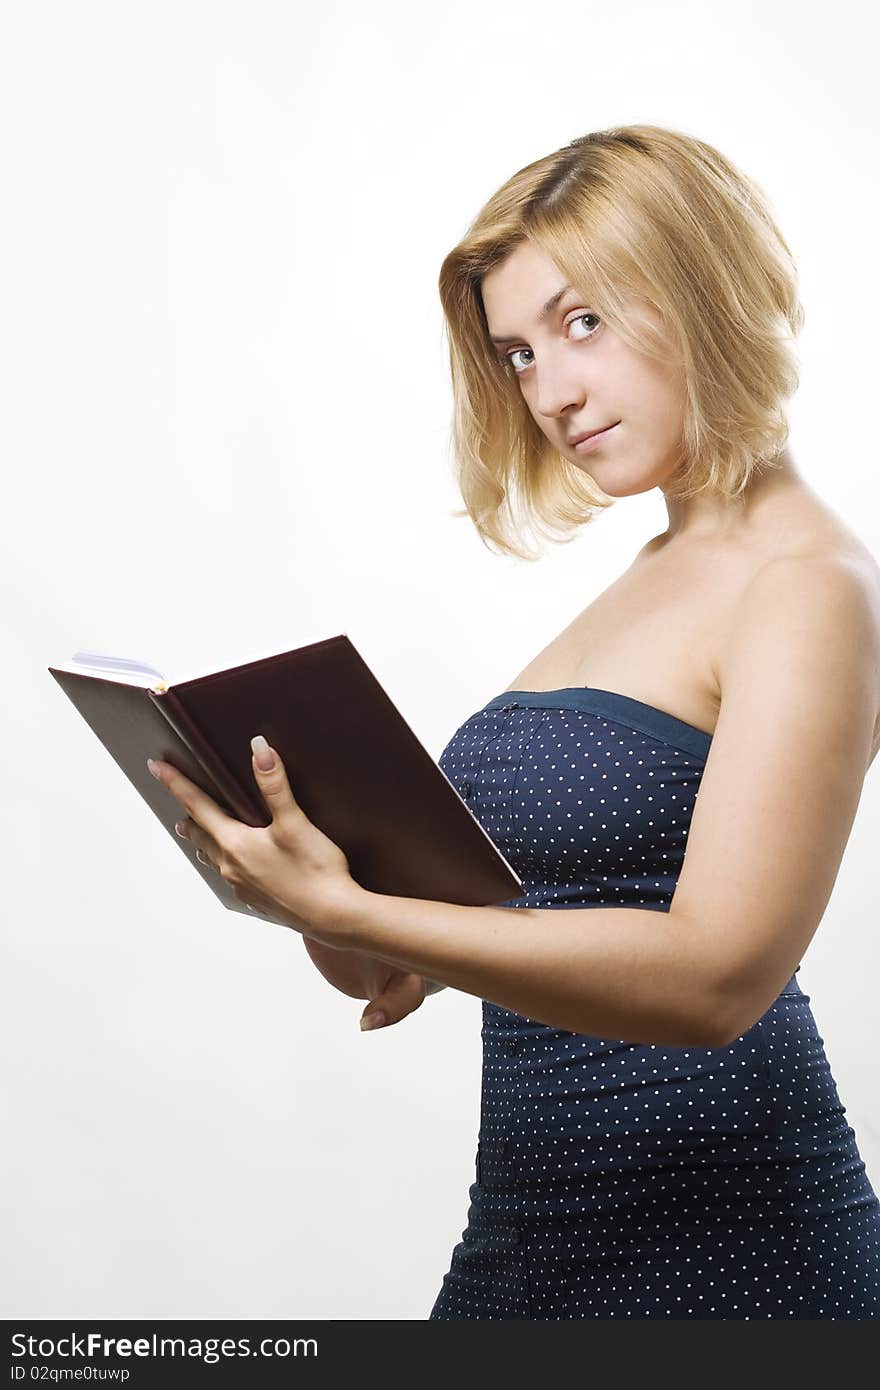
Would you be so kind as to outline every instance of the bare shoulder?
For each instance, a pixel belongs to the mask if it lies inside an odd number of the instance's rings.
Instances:
[[[778,585],[781,589],[787,585],[796,598],[804,582],[813,585],[825,583],[830,590],[850,591],[854,600],[860,593],[864,603],[873,608],[880,605],[880,568],[871,553],[863,546],[849,546],[830,543],[807,545],[767,556],[756,566],[748,587],[753,590],[766,586]]]
[[[880,566],[865,547],[822,546],[810,547],[771,556],[758,565],[743,588],[738,609],[743,623],[753,621],[766,601],[788,606],[792,618],[802,615],[806,618],[812,607],[820,621],[836,618],[849,630],[858,630],[863,639],[865,656],[875,660],[880,679]],[[733,624],[732,636],[738,625]]]
[[[808,648],[812,642],[814,662],[845,674],[850,683],[857,677],[862,697],[873,711],[873,734],[869,764],[880,748],[880,567],[864,546],[827,545],[810,547],[771,557],[757,567],[743,589],[723,647],[718,653],[717,668],[721,699],[760,649],[765,663],[772,654],[773,633],[778,634],[780,655],[786,641],[798,635]],[[817,683],[807,695],[820,699],[820,691],[831,691],[832,683]]]

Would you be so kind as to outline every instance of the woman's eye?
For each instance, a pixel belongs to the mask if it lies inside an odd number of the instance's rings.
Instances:
[[[515,358],[523,352],[528,353],[530,349],[517,349],[506,354],[503,363],[513,370],[514,374],[522,374],[516,365]]]
[[[515,375],[521,375],[531,363],[527,362],[519,369],[516,364],[515,359],[522,354],[531,354],[531,348],[513,349],[504,355],[504,364],[509,366]],[[580,323],[586,320],[593,320],[597,326],[601,321],[597,315],[587,312],[582,312],[570,319],[567,326]],[[575,341],[586,341],[596,335],[597,329],[595,327],[580,337],[575,337]]]
[[[593,320],[597,326],[601,321],[597,315],[587,312],[579,314],[574,318],[569,321],[569,325],[579,323],[587,319]],[[589,332],[585,334],[585,338],[595,336],[596,327]]]

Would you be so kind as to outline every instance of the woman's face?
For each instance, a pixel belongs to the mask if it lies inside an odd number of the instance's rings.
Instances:
[[[685,403],[683,370],[652,359],[630,346],[593,312],[574,290],[568,288],[543,321],[538,321],[543,306],[564,287],[565,279],[553,262],[539,247],[525,241],[482,278],[482,297],[491,337],[511,340],[494,344],[494,350],[505,360],[537,425],[560,453],[591,476],[602,490],[613,497],[637,494],[667,482],[681,462],[681,434]],[[587,452],[578,454],[571,442],[573,436],[615,425],[614,429]],[[634,324],[640,317],[661,326],[659,311],[643,300],[630,299]]]

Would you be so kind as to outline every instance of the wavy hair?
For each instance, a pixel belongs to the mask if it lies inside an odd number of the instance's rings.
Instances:
[[[517,383],[492,346],[481,291],[482,277],[525,240],[541,248],[597,313],[632,347],[683,369],[685,397],[680,463],[668,495],[681,500],[706,490],[732,500],[743,492],[756,468],[772,467],[790,434],[784,406],[799,384],[795,339],[803,324],[795,264],[761,189],[712,146],[686,134],[641,123],[590,133],[519,170],[490,198],[441,265],[439,290],[448,338],[453,394],[452,450],[454,474],[466,507],[454,516],[470,516],[486,547],[527,559],[540,558],[521,544],[523,530],[550,541],[572,541],[574,531],[615,501],[553,446],[534,421]],[[664,328],[630,320],[626,297],[640,296],[659,309]]]

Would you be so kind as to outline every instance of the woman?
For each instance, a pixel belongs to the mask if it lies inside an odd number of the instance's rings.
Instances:
[[[342,857],[298,816],[272,873],[315,962],[330,981],[394,1023],[421,1004],[431,979],[482,997],[484,1058],[480,1133],[467,1221],[429,1318],[875,1318],[880,1316],[880,1211],[796,970],[826,908],[880,735],[880,573],[870,553],[801,479],[788,449],[784,403],[798,385],[793,343],[802,319],[791,256],[759,189],[708,144],[655,126],[635,126],[592,134],[520,170],[492,197],[443,266],[439,285],[449,333],[455,404],[454,444],[465,507],[484,542],[519,556],[524,525],[561,540],[616,499],[662,489],[670,521],[610,587],[452,735],[440,765],[523,879],[524,897],[481,909],[349,891]],[[318,909],[317,863],[345,890],[335,911]],[[241,871],[238,878],[258,891],[271,875]],[[301,833],[318,852],[293,852]],[[219,864],[225,851],[201,838]]]
[[[875,560],[796,472],[782,405],[798,384],[791,343],[802,323],[792,260],[759,190],[712,147],[683,135],[643,125],[593,134],[521,170],[491,199],[443,266],[440,287],[451,341],[457,459],[466,507],[483,538],[519,555],[516,501],[531,520],[570,531],[613,500],[662,488],[670,526],[646,545],[626,572],[455,733],[440,762],[529,889],[512,907],[629,906],[693,918],[692,933],[738,931],[740,983],[761,1015],[734,1038],[737,1022],[684,1043],[641,1006],[624,1038],[575,1034],[483,1001],[484,1062],[480,1135],[468,1221],[430,1318],[870,1318],[880,1316],[880,1212],[795,970],[829,898],[867,769],[880,744],[880,584]],[[370,1012],[382,1008],[392,1023],[422,1002],[423,978],[376,964]],[[730,701],[723,759],[713,782],[706,759]],[[816,757],[825,755],[824,802],[815,797]],[[801,623],[804,639],[788,651],[781,632]],[[766,820],[779,812],[792,818],[787,833]],[[607,431],[586,447],[571,442],[592,430]],[[773,726],[775,704],[786,710],[787,727]],[[624,952],[616,968],[638,970]]]

